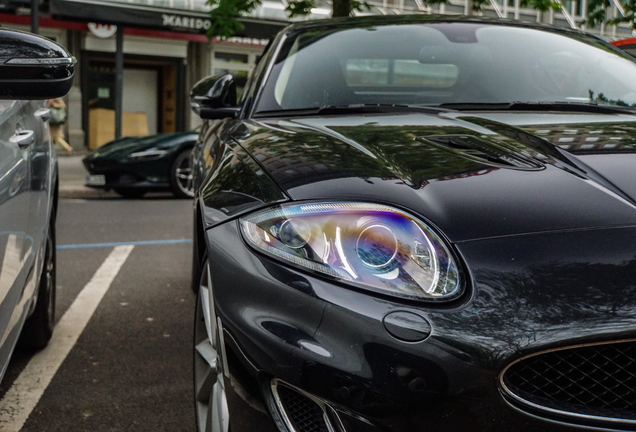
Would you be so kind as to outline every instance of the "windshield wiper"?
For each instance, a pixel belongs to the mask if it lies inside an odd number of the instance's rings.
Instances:
[[[438,105],[436,107],[456,110],[461,111],[552,111],[575,112],[583,112],[607,114],[614,114],[619,113],[632,114],[636,114],[636,108],[611,105],[601,105],[593,103],[560,101],[548,102],[522,102],[516,101],[508,103],[446,103]]]
[[[455,111],[455,109],[438,106],[431,106],[388,104],[350,104],[348,105],[336,105],[313,108],[289,109],[262,111],[255,113],[254,117],[290,117],[303,116],[326,115],[357,114],[392,113],[399,112],[418,112],[428,114],[436,114]]]

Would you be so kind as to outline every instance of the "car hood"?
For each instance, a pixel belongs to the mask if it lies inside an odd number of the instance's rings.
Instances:
[[[636,116],[565,113],[491,112],[450,112],[437,115],[416,113],[251,120],[238,124],[232,135],[261,165],[281,188],[294,200],[357,200],[389,203],[417,214],[437,227],[453,242],[540,232],[636,225],[636,127]]]
[[[192,140],[196,139],[196,133],[173,133],[169,134],[159,134],[147,136],[141,136],[125,137],[106,143],[87,155],[86,159],[91,160],[99,158],[110,159],[119,159],[125,157],[133,152],[141,151],[155,147],[161,147],[168,148],[181,144],[187,137],[192,136]]]

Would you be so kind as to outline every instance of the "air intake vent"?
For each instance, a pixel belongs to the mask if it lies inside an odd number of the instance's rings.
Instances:
[[[306,393],[286,384],[274,379],[271,387],[275,401],[290,432],[329,432],[344,431],[341,427],[335,428],[329,417],[328,413],[329,411],[338,424],[336,412],[329,407],[322,401]]]
[[[428,136],[415,138],[419,141],[483,164],[503,168],[532,171],[545,169],[545,166],[541,162],[531,156],[528,152],[521,149],[511,148],[495,141],[477,136],[465,135],[443,135],[439,136]]]
[[[607,422],[618,422],[636,425],[636,341],[628,341],[603,344],[572,347],[534,355],[513,363],[502,373],[501,384],[504,391],[515,400],[534,408],[543,409],[556,414],[591,420],[597,420]]]

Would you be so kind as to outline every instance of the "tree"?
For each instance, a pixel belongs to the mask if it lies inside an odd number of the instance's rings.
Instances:
[[[584,23],[589,27],[593,28],[597,25],[604,23],[611,25],[617,25],[623,23],[627,23],[634,32],[636,29],[636,0],[627,0],[626,2],[622,2],[624,13],[615,18],[607,19],[606,11],[612,4],[612,0],[588,0],[588,5],[587,18]]]
[[[247,15],[261,4],[261,0],[207,0],[207,4],[213,8],[210,12],[211,24],[207,34],[210,39],[216,36],[223,38],[229,38],[244,28],[238,17]],[[369,9],[369,5],[363,0],[332,0],[332,17],[343,17],[350,16],[356,11],[364,11]],[[290,19],[292,18],[310,15],[312,9],[316,7],[315,0],[289,0],[285,9]],[[435,4],[448,3],[448,0],[424,0],[423,4],[428,6]]]
[[[558,11],[562,10],[562,5],[560,2],[553,0],[520,0],[520,6],[534,9],[538,10],[542,12],[547,12],[551,9]],[[472,5],[472,10],[478,12],[482,10],[483,5],[488,4],[491,0],[473,0]]]
[[[244,28],[243,24],[239,21],[239,17],[247,15],[261,4],[261,0],[207,0],[207,4],[213,8],[210,12],[211,24],[207,34],[210,39],[216,36],[223,38],[229,38]],[[352,15],[355,11],[364,11],[369,9],[368,3],[364,0],[332,0],[332,17],[344,17]],[[289,19],[309,15],[312,9],[316,7],[315,0],[289,0],[286,9]],[[558,11],[562,9],[562,4],[557,0],[521,0],[521,6],[535,9],[545,13],[551,9]],[[479,13],[485,4],[488,4],[490,0],[472,0],[472,10]],[[448,4],[448,0],[423,0],[422,5],[429,6],[443,4]],[[609,4],[609,0],[589,0],[589,4],[596,2],[601,2]],[[631,3],[636,3],[636,0],[627,0]]]

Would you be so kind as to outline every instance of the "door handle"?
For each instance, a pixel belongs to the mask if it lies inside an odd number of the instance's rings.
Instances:
[[[40,118],[43,122],[50,120],[51,116],[51,112],[49,108],[39,108],[34,114],[35,116]]]
[[[9,140],[10,142],[18,144],[18,146],[23,148],[29,146],[35,142],[34,132],[30,130],[20,130],[15,133]]]

